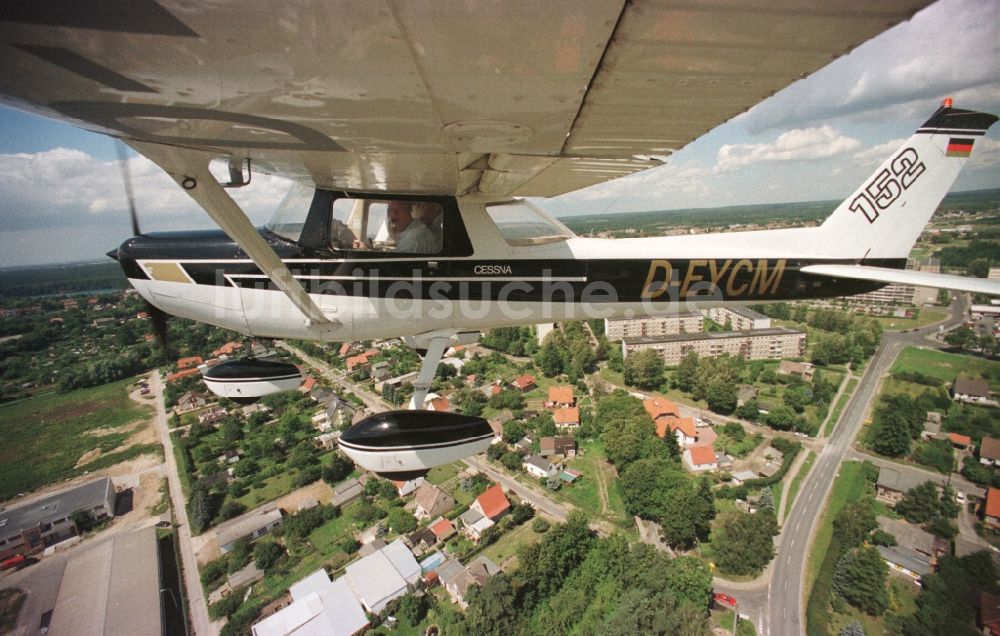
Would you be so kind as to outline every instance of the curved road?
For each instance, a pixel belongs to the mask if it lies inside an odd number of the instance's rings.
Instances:
[[[951,317],[944,322],[909,332],[884,334],[882,341],[832,435],[818,451],[817,460],[804,482],[778,537],[776,555],[762,576],[753,581],[735,582],[715,579],[715,590],[734,596],[740,603],[739,612],[755,623],[759,635],[788,636],[805,633],[805,571],[812,544],[813,536],[841,462],[847,457],[852,442],[864,421],[875,394],[879,378],[886,373],[900,352],[906,347],[945,348],[944,344],[930,337],[939,331],[939,325],[948,330],[963,323],[968,300],[963,296],[956,296],[951,308]]]

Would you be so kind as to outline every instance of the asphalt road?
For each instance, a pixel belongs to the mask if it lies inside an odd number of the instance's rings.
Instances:
[[[153,373],[151,385],[156,396],[156,425],[164,450],[167,475],[179,547],[183,566],[184,580],[188,606],[188,614],[193,633],[197,636],[212,636],[218,633],[218,629],[212,623],[209,618],[206,601],[202,591],[195,553],[193,548],[191,534],[175,456],[172,449],[172,440],[169,434],[162,390],[163,386],[159,373]]]
[[[345,377],[344,374],[334,369],[324,362],[307,354],[303,351],[282,341],[275,341],[276,345],[294,354],[315,368],[319,369],[327,379],[335,383],[345,390],[350,392],[360,398],[371,413],[376,413],[390,410],[378,395],[355,384]]]

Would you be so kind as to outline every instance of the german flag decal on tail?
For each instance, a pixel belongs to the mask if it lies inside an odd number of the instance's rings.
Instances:
[[[969,157],[971,154],[974,140],[969,138],[950,138],[948,143],[946,155],[948,157]]]

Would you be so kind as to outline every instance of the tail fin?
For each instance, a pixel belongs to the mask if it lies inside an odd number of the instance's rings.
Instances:
[[[998,118],[994,115],[952,108],[949,98],[891,158],[884,162],[865,183],[846,199],[820,227],[818,252],[862,260],[872,258],[906,258],[933,213],[954,182],[971,153],[974,143]]]

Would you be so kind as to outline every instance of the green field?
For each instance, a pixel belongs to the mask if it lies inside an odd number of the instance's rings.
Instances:
[[[972,378],[987,378],[993,383],[1000,382],[1000,363],[970,356],[949,353],[933,350],[908,347],[899,356],[891,369],[891,373],[910,372],[916,372],[939,379],[943,382],[951,383],[957,376],[961,375]]]
[[[4,443],[0,449],[0,500],[8,499],[20,493],[29,492],[43,485],[73,477],[98,467],[95,462],[75,468],[77,461],[88,451],[100,448],[99,466],[107,466],[134,454],[127,451],[120,453],[115,452],[132,433],[126,426],[150,417],[151,409],[131,401],[126,391],[131,379],[103,386],[24,400],[0,406],[0,429]]]
[[[886,331],[898,331],[923,327],[943,320],[949,316],[948,312],[943,309],[926,309],[920,309],[919,315],[915,318],[901,318],[886,316],[876,316],[868,317],[879,323]]]
[[[823,434],[827,437],[831,435],[841,416],[843,410],[853,394],[859,382],[858,378],[850,378],[846,388],[839,398],[833,411],[827,421]]]

